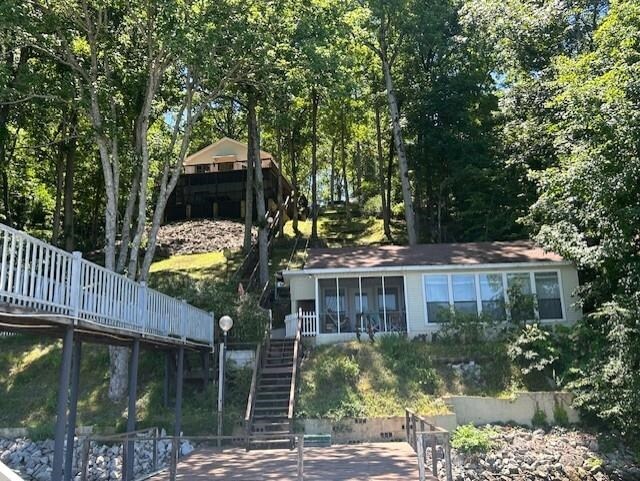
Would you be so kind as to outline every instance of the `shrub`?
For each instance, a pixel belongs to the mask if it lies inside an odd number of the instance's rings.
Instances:
[[[363,214],[370,217],[376,217],[381,215],[382,209],[382,202],[381,195],[375,195],[367,200],[364,204],[363,209]]]
[[[494,447],[494,443],[493,439],[496,434],[494,430],[488,427],[483,428],[479,428],[471,424],[459,426],[454,432],[451,441],[451,446],[461,452],[468,454],[484,453],[490,450]]]
[[[550,332],[541,328],[536,324],[525,326],[513,340],[508,349],[509,357],[521,372],[525,385],[532,390],[543,390],[553,386],[553,364],[558,358],[558,351],[555,346]]]
[[[554,406],[553,417],[554,415],[554,424],[561,426],[569,426],[569,421],[567,412],[563,405],[557,402],[556,402]]]
[[[542,410],[537,406],[533,416],[531,422],[534,427],[542,427],[547,425],[547,417],[546,412]]]
[[[399,219],[404,218],[405,213],[404,206],[404,202],[400,202],[396,203],[393,203],[391,207],[391,213],[393,218]]]
[[[437,339],[444,343],[467,344],[473,344],[487,341],[488,333],[495,323],[492,319],[481,315],[447,311],[445,314],[445,321],[441,324]]]
[[[429,393],[434,393],[438,386],[438,376],[433,366],[427,351],[425,343],[418,341],[412,341],[403,336],[388,335],[386,336],[380,336],[379,347],[390,370],[400,379],[417,379],[423,391]]]

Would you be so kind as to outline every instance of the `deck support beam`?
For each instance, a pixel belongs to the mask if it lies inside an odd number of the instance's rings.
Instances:
[[[175,412],[175,436],[181,436],[182,409],[183,387],[184,363],[184,347],[181,345],[178,349],[176,381],[176,389]]]
[[[74,476],[72,472],[73,466],[74,448],[75,434],[77,415],[77,408],[79,393],[79,384],[81,361],[81,341],[77,340],[73,343],[71,385],[71,390],[69,404],[69,408],[65,457],[64,474],[65,481],[69,481],[73,480]]]
[[[69,395],[69,386],[71,374],[71,370],[74,330],[73,326],[67,326],[63,339],[62,360],[60,369],[59,380],[57,404],[57,415],[55,429],[54,454],[51,478],[52,481],[62,481],[64,457],[65,430],[67,422],[67,407]]]
[[[203,351],[203,390],[206,394],[209,384],[210,372],[210,354],[209,350]]]
[[[136,411],[137,389],[138,365],[139,358],[140,342],[139,338],[135,338],[132,346],[130,359],[129,372],[128,401],[127,433],[130,433],[136,430]],[[127,442],[126,450],[127,450],[126,456],[125,477],[125,481],[132,481],[134,478],[135,452],[135,441],[132,439]]]

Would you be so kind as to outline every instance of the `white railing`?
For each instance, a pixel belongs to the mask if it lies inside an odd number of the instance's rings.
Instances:
[[[298,320],[301,320],[301,336],[316,336],[318,332],[318,319],[316,313],[311,311],[307,312],[301,310],[297,313],[288,314],[285,318],[285,336],[288,338],[292,338],[296,337]]]
[[[107,327],[125,330],[140,334],[193,340],[213,345],[214,320],[211,314],[149,288],[143,283],[139,283],[83,259],[80,252],[68,253],[24,233],[0,224],[0,303],[4,303],[90,322]]]

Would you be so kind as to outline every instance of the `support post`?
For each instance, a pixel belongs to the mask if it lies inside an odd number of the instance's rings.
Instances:
[[[180,346],[178,350],[176,381],[176,391],[175,414],[175,436],[179,437],[181,434],[182,406],[183,386],[184,351],[184,347]],[[179,444],[179,439],[177,441]]]
[[[136,411],[137,389],[138,366],[139,356],[140,342],[139,338],[134,338],[133,345],[131,351],[129,370],[128,403],[127,432],[130,433],[136,430]],[[125,448],[127,452],[125,468],[125,481],[133,481],[134,477],[135,451],[135,441],[132,439],[128,439]]]
[[[75,319],[79,318],[79,313],[81,301],[81,271],[82,253],[78,251],[74,251],[72,254],[72,258],[70,280],[70,292],[71,316]]]
[[[79,391],[80,364],[81,362],[81,342],[76,340],[73,346],[72,361],[71,390],[69,406],[69,414],[68,418],[67,435],[65,458],[64,477],[65,481],[70,481],[75,478],[72,472],[73,464],[75,432],[77,415],[77,407]]]
[[[170,358],[171,354],[168,350],[165,354],[164,378],[163,387],[163,405],[165,408],[169,407],[169,394],[170,372],[170,368],[171,360]]]
[[[210,354],[208,348],[203,354],[203,389],[206,394],[207,389],[208,389],[210,373],[209,374],[210,368]]]
[[[432,437],[431,443],[432,461],[432,467],[433,475],[438,478],[438,462],[437,443],[437,439],[435,433]],[[431,427],[431,431],[435,430],[434,429],[432,425]]]
[[[453,481],[452,469],[451,458],[451,453],[450,436],[448,432],[445,437],[444,444],[445,463],[446,475],[447,481]]]
[[[66,328],[63,340],[62,360],[60,369],[57,404],[57,415],[55,429],[54,456],[53,461],[51,479],[53,481],[62,481],[62,477],[64,457],[65,430],[67,418],[67,408],[71,370],[74,330],[72,326]]]
[[[297,481],[304,481],[304,435],[298,435],[297,458]]]
[[[221,437],[223,433],[223,419],[224,397],[225,363],[226,347],[224,343],[220,343],[219,347],[218,382],[218,402],[217,409],[218,413],[217,418],[217,425],[218,447],[221,447]]]
[[[424,450],[425,452],[424,443],[424,434],[419,434],[416,439],[416,450],[418,461],[418,465],[419,481],[425,481],[425,475],[426,475],[425,471]]]

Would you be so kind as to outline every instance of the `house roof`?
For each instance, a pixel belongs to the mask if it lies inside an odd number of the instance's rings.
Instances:
[[[239,162],[247,160],[248,144],[226,137],[223,138],[212,144],[192,154],[185,158],[183,165],[192,165],[215,162],[215,157],[220,157],[235,156],[234,160]],[[270,153],[260,150],[260,159],[274,159]]]
[[[466,265],[471,267],[475,265],[493,264],[565,262],[563,258],[557,254],[545,251],[530,241],[514,241],[510,242],[483,242],[469,243],[423,244],[412,246],[401,246],[389,245],[373,247],[369,246],[342,248],[329,248],[309,249],[304,271],[319,269],[369,269],[398,267],[421,266]]]

